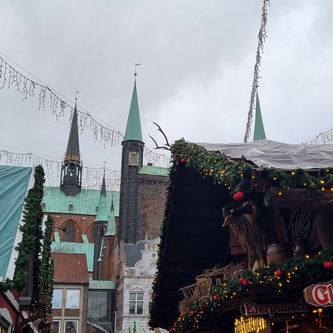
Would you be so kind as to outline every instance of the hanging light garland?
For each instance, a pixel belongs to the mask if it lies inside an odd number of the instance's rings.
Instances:
[[[49,101],[52,112],[52,114],[57,118],[65,116],[65,109],[70,108],[72,118],[75,109],[58,96],[56,92],[48,86],[44,84],[44,85],[30,79],[21,73],[5,61],[3,57],[0,54],[0,89],[14,87],[17,91],[23,95],[23,101],[29,97],[39,96],[38,97],[39,104],[38,109],[45,108],[46,102]],[[96,120],[87,112],[77,110],[78,116],[78,126],[82,133],[85,128],[89,128],[93,133],[93,138],[101,143],[105,145],[108,144],[112,147],[120,144],[124,137],[120,131],[111,129],[104,126]],[[170,159],[164,155],[155,153],[146,148],[145,147],[144,154],[148,163],[153,163],[154,166],[169,167]]]
[[[32,153],[22,153],[12,152],[5,150],[0,150],[0,163],[4,165],[23,166],[29,166],[34,167],[38,165],[42,165],[45,173],[45,186],[58,187],[60,183],[60,179],[62,164],[61,162],[43,158]],[[82,167],[82,186],[86,189],[100,189],[104,171],[105,173],[106,185],[108,189],[115,191],[119,191],[120,187],[120,171],[113,170],[103,167],[99,168],[87,167]]]
[[[49,87],[32,80],[27,77],[10,65],[0,56],[0,89],[6,87],[8,88],[15,87],[17,91],[23,95],[23,101],[29,97],[39,96],[38,97],[39,104],[37,109],[45,108],[46,101],[49,101],[52,113],[57,119],[65,115],[65,109],[70,107],[72,115],[74,108],[62,99]],[[118,131],[107,128],[94,119],[89,113],[83,112],[78,110],[79,123],[79,127],[82,131],[86,128],[89,128],[93,133],[94,140],[100,139],[101,142],[110,144],[111,146],[115,146],[121,142],[123,135]]]
[[[305,142],[301,144],[311,145],[328,144],[333,144],[333,128],[330,129],[320,134],[319,134],[314,138],[306,142]]]
[[[46,101],[49,100],[52,113],[57,119],[65,115],[65,109],[70,107],[72,119],[74,112],[74,108],[70,106],[53,91],[50,87],[38,83],[28,78],[6,62],[0,54],[0,89],[15,87],[17,91],[23,95],[23,100],[37,95],[39,102],[39,108],[45,108]],[[46,186],[59,186],[61,170],[61,163],[51,160],[43,158],[31,153],[17,153],[6,150],[0,150],[0,161],[7,165],[24,166],[31,166],[42,165],[45,171]],[[108,144],[112,147],[120,144],[123,139],[123,135],[119,131],[107,128],[94,119],[89,113],[77,110],[78,116],[78,126],[82,133],[85,128],[89,128],[93,133],[93,137],[95,141],[99,140],[104,145]],[[120,172],[103,168],[97,168],[83,167],[83,177],[82,181],[84,188],[96,189],[100,188],[100,182],[103,176],[103,170],[106,170],[106,176],[107,186],[113,190],[119,190],[120,186]],[[153,152],[145,147],[144,150],[144,160],[155,166],[168,168],[170,163],[170,158],[164,155]]]
[[[38,165],[42,165],[45,172],[45,186],[55,187],[59,186],[62,164],[61,162],[44,158],[32,153],[23,153],[13,152],[6,150],[0,150],[0,163],[4,165],[23,166],[29,166],[33,167]],[[121,172],[103,167],[96,168],[83,166],[82,171],[82,187],[86,189],[100,189],[104,171],[105,171],[105,179],[107,188],[113,191],[120,191],[120,182]],[[164,155],[155,153],[144,147],[144,160],[156,167],[168,168],[170,163],[170,158]]]

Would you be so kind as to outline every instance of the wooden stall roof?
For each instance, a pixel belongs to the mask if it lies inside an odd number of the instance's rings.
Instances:
[[[170,194],[164,222],[162,229],[161,246],[153,297],[153,307],[151,311],[151,326],[169,329],[173,325],[178,314],[178,304],[183,298],[180,288],[195,283],[195,277],[200,274],[206,269],[218,265],[222,267],[229,263],[229,230],[222,227],[223,219],[221,211],[230,201],[232,188],[219,185],[216,169],[211,174],[207,167],[211,162],[214,166],[215,160],[207,162],[210,157],[205,153],[213,152],[226,156],[232,160],[242,160],[254,170],[272,168],[283,170],[318,170],[322,168],[333,168],[333,145],[312,146],[306,145],[289,145],[277,142],[266,140],[257,141],[244,144],[201,144],[197,145],[180,140],[171,148],[175,159],[173,172],[170,176],[172,186],[169,188]],[[333,194],[330,190],[330,196],[333,200]],[[193,153],[194,149],[199,151]]]

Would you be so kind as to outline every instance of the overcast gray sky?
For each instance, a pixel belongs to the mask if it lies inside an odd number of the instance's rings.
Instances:
[[[187,141],[220,143],[243,142],[249,105],[263,0],[104,0],[12,1],[0,0],[1,7],[0,34],[0,55],[12,66],[31,79],[49,86],[73,106],[76,91],[80,91],[78,98],[79,110],[87,112],[107,127],[124,133],[133,89],[135,63],[143,63],[138,68],[137,85],[143,137],[147,147],[153,149],[154,145],[149,134],[162,144],[163,138],[152,123],[159,123],[171,142],[184,137]],[[267,35],[260,69],[259,92],[264,125],[267,139],[289,143],[301,143],[332,127],[333,85],[333,0],[271,0],[268,8]],[[70,110],[66,108],[64,117],[56,119],[47,103],[44,109],[38,110],[38,97],[30,97],[22,102],[22,95],[13,88],[4,87],[0,92],[0,110],[1,114],[0,149],[11,147],[61,160],[65,152],[68,138]],[[85,165],[102,166],[107,161],[107,168],[120,169],[119,147],[105,146],[95,141],[90,130],[86,128],[80,136],[81,152]]]

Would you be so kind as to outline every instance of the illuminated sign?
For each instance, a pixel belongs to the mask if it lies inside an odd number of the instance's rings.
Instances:
[[[333,306],[333,280],[332,280],[325,283],[311,285],[304,289],[304,297],[306,302],[312,305],[317,306],[323,306],[327,307],[329,306]]]
[[[253,302],[247,302],[241,305],[241,311],[242,315],[247,316],[267,316],[272,317],[277,314],[293,313],[297,313],[308,312],[308,307],[302,300],[296,303],[276,303],[260,304]]]
[[[268,327],[268,325],[265,319],[257,317],[253,317],[249,318],[240,317],[239,319],[235,319],[234,322],[234,332],[237,333],[258,333],[264,330]]]

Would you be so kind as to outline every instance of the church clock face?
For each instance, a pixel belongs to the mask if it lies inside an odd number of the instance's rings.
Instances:
[[[139,166],[139,154],[137,152],[131,151],[129,153],[129,157],[128,164],[131,166]]]

